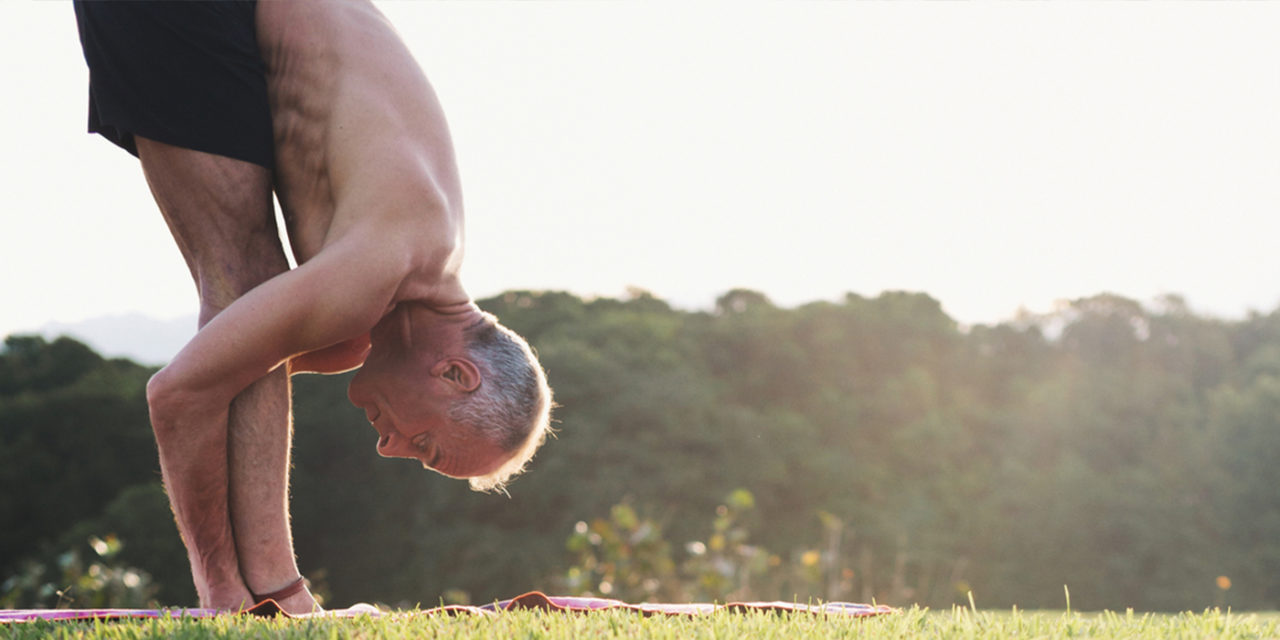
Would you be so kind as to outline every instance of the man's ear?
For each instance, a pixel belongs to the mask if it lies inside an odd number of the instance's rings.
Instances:
[[[437,362],[430,371],[432,376],[440,377],[459,391],[466,392],[471,392],[478,388],[482,381],[482,376],[477,366],[466,358],[450,357]]]

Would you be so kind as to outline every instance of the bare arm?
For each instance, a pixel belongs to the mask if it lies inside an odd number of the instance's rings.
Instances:
[[[227,462],[229,406],[240,392],[295,355],[317,350],[365,335],[392,300],[401,269],[390,252],[371,252],[354,241],[337,244],[296,270],[275,276],[236,301],[210,321],[167,367],[153,377],[147,388],[152,420],[165,462],[164,478],[179,525],[185,537],[197,582],[205,582],[219,606],[236,606],[237,593],[248,596],[237,565],[246,562],[244,545],[237,556],[227,500],[228,472]]]
[[[300,267],[269,280],[236,301],[201,330],[172,361],[153,378],[148,390],[162,408],[160,418],[170,417],[170,412],[187,413],[227,406],[239,391],[295,356],[323,349],[366,335],[389,308],[406,268],[395,250],[380,250],[378,243],[352,239],[339,242]]]
[[[169,413],[168,408],[159,410],[154,385],[148,384],[148,399],[161,460],[164,483],[190,559],[194,579],[201,596],[201,605],[232,609],[252,604],[240,574],[235,543],[231,528],[227,492],[228,406],[206,413],[201,428],[179,430],[185,423],[163,417]]]

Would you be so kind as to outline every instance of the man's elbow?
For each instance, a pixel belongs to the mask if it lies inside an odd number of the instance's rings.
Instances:
[[[189,421],[188,417],[197,416],[211,410],[206,395],[185,385],[170,367],[165,367],[151,377],[146,385],[146,394],[152,427],[158,440],[176,433],[180,426]]]
[[[159,439],[172,432],[177,419],[173,414],[177,404],[175,400],[176,390],[173,380],[173,376],[168,372],[168,368],[163,368],[149,379],[146,388],[146,396],[152,427]]]

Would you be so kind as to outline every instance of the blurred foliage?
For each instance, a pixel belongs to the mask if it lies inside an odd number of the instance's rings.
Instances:
[[[350,375],[295,377],[294,531],[302,570],[323,577],[335,605],[358,601],[433,605],[444,599],[484,602],[536,588],[552,589],[576,565],[582,588],[635,598],[833,598],[948,607],[974,593],[981,606],[1062,607],[1063,584],[1070,585],[1074,608],[1181,610],[1223,604],[1242,610],[1280,605],[1280,311],[1229,321],[1196,315],[1175,295],[1144,304],[1107,294],[1066,302],[1049,314],[1024,314],[1000,325],[958,326],[929,295],[896,291],[781,309],[757,291],[733,290],[706,312],[680,311],[647,293],[586,300],[566,293],[514,291],[479,302],[535,345],[557,392],[557,433],[506,496],[478,494],[405,462],[375,456],[376,434],[344,396]],[[160,490],[155,446],[147,423],[144,388],[151,370],[120,360],[105,360],[74,340],[11,336],[0,356],[0,580],[23,574],[31,561],[43,564],[93,532],[113,531],[130,543],[119,553],[151,576],[165,604],[194,603],[182,549]],[[588,536],[565,548],[565,533]]]
[[[751,492],[744,489],[737,489],[729,494],[724,503],[716,507],[710,533],[705,541],[700,540],[687,543],[684,547],[688,557],[681,563],[681,573],[689,585],[687,591],[695,601],[747,601],[775,596],[777,575],[781,565],[781,558],[762,547],[751,543],[751,521],[755,504],[755,499]]]
[[[655,519],[640,516],[626,500],[610,508],[610,517],[577,522],[565,546],[576,558],[563,577],[551,579],[556,591],[579,596],[606,596],[630,602],[690,601],[705,602],[746,602],[776,599],[787,593],[792,600],[817,598],[834,601],[845,596],[851,587],[852,570],[839,567],[840,539],[844,524],[830,513],[819,511],[816,517],[822,525],[823,541],[792,549],[785,557],[751,541],[763,523],[754,513],[755,499],[751,492],[742,488],[732,491],[716,509],[705,539],[691,541],[675,552]]]
[[[649,518],[641,518],[630,504],[623,502],[610,508],[610,517],[595,519],[589,524],[584,521],[578,522],[565,547],[576,556],[576,563],[567,570],[563,583],[567,594],[605,596],[632,602],[648,602],[680,600],[682,596],[671,554],[671,545],[664,537],[661,525]]]
[[[18,557],[54,545],[59,535],[83,519],[97,514],[125,488],[159,478],[158,458],[149,427],[144,387],[152,371],[125,360],[105,360],[81,343],[64,337],[50,343],[39,337],[10,336],[0,354],[0,488],[0,576],[12,570]]]
[[[30,561],[26,562],[19,572],[6,578],[0,585],[0,608],[152,608],[158,606],[154,598],[156,590],[151,577],[144,571],[124,565],[119,561],[118,554],[125,545],[112,533],[104,537],[90,536],[80,545],[58,554],[52,562],[46,564]]]
[[[741,520],[754,508],[754,498],[748,490],[740,489],[731,492],[724,504],[717,506],[708,539],[688,542],[684,547],[681,564],[677,565],[673,548],[657,520],[639,514],[627,500],[610,507],[609,517],[577,522],[565,546],[574,556],[574,562],[560,579],[552,581],[557,590],[571,595],[604,596],[631,602],[754,600],[763,580],[777,575],[781,560],[762,548],[748,544],[749,532]]]

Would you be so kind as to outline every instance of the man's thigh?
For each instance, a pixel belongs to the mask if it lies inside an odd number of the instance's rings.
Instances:
[[[196,283],[201,301],[201,325],[253,287],[288,268],[273,212],[270,171],[258,165],[226,157],[173,146],[137,136],[137,147],[147,182]]]

